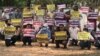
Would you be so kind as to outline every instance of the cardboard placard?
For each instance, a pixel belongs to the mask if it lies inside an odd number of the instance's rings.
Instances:
[[[46,19],[45,22],[49,25],[54,25],[54,20],[52,19]]]
[[[26,36],[35,37],[35,31],[32,29],[24,29],[23,32],[24,33],[23,36]]]
[[[89,12],[88,15],[88,19],[98,19],[98,13],[96,12]]]
[[[100,37],[100,31],[96,31],[95,37],[98,37],[96,38]]]
[[[37,9],[38,11],[41,6],[42,5],[40,5],[34,5],[33,8],[35,11],[36,13]]]
[[[58,26],[61,24],[63,24],[65,27],[67,25],[67,21],[65,20],[55,20],[55,25]]]
[[[33,21],[33,26],[36,28],[34,29],[38,31],[41,26],[42,26],[43,22],[37,21]]]
[[[36,13],[36,15],[41,16],[43,16],[45,12],[42,8],[41,10],[37,10]]]
[[[66,4],[60,4],[62,5],[57,5],[58,9],[66,8]]]
[[[94,26],[94,22],[88,22],[87,26],[89,30],[94,30],[95,24]]]
[[[69,22],[70,26],[79,26],[80,25],[80,21],[78,20],[70,20]]]
[[[48,11],[52,11],[55,10],[55,5],[54,4],[51,4],[47,5],[47,7]]]
[[[67,36],[67,35],[66,31],[57,31],[59,32],[55,32],[55,40],[66,40]]]
[[[48,34],[38,34],[36,35],[37,39],[47,39],[48,38]]]
[[[1,21],[3,22],[0,22],[0,28],[3,29],[4,29],[5,26],[5,22]]]
[[[81,12],[79,13],[86,13],[86,15],[89,11],[89,7],[80,7],[79,11]]]
[[[16,26],[20,25],[22,20],[20,19],[11,19],[11,21],[12,25]]]
[[[24,18],[23,21],[23,25],[28,24],[33,24],[33,19],[30,17],[26,17],[28,18]]]
[[[16,30],[16,28],[14,27],[5,27],[4,32],[6,35],[14,35]]]
[[[32,17],[32,14],[23,14],[23,17]]]
[[[91,35],[87,32],[78,32],[78,40],[89,40],[90,36]]]

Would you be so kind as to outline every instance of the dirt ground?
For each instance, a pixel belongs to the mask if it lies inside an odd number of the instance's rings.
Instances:
[[[39,47],[37,43],[33,43],[33,46],[31,47],[25,46],[27,47],[22,47],[22,42],[17,42],[16,46],[14,47],[15,46],[9,47],[5,47],[4,42],[5,41],[0,41],[0,56],[100,56],[100,52],[98,49],[97,51],[95,47],[91,47],[93,48],[90,50],[80,50],[80,48],[78,47],[73,46],[75,47],[68,47],[68,49],[58,48],[60,49],[53,48],[56,46],[54,44],[50,44],[48,48],[43,47]]]

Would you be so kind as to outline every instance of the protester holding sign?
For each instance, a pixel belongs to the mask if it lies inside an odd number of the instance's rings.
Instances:
[[[60,8],[60,11],[55,12],[54,16],[55,20],[63,20],[64,19],[64,15],[65,15],[62,8],[61,10]]]
[[[20,31],[21,33],[20,29],[21,31],[20,27],[16,27],[15,33],[13,37],[11,39],[12,42],[11,43],[12,46],[15,46],[16,41],[20,38]]]
[[[5,38],[5,44],[7,47],[11,46],[11,39],[14,35],[15,33],[15,29],[16,31],[15,27],[14,27],[9,23],[7,23],[7,25],[4,30]]]
[[[71,19],[75,20],[77,20],[75,19],[80,20],[80,12],[78,10],[78,6],[75,6],[71,12]]]
[[[94,37],[95,35],[95,40],[94,44],[97,49],[100,49],[100,28],[95,32]],[[99,23],[98,28],[100,25]]]
[[[33,29],[31,24],[27,24],[26,26],[25,24],[25,29],[24,27],[22,31],[23,33],[23,37],[22,42],[23,40],[23,46],[26,46],[27,42],[29,46],[32,46],[31,42],[32,44],[32,38],[35,38],[35,30]]]
[[[46,15],[45,18],[45,23],[47,23],[49,28],[51,32],[51,37],[52,35],[51,40],[52,38],[52,43],[54,43],[54,35],[53,37],[54,29],[54,19],[53,19],[48,15]]]
[[[88,31],[88,29],[84,28],[83,30],[85,31],[78,32],[78,40],[80,41],[79,44],[82,50],[83,49],[87,47],[89,50],[91,47],[91,40],[95,40],[94,39]]]
[[[67,45],[66,47],[69,37],[69,33],[68,32],[64,27],[64,25],[60,24],[62,25],[58,25],[60,26],[56,29],[55,34],[55,36],[56,48],[60,48],[60,45],[58,44],[63,44],[64,48],[67,48]]]
[[[51,32],[47,24],[44,24],[43,27],[42,26],[37,35],[37,38],[41,47],[43,46],[42,43],[45,42],[45,47],[48,47],[48,42],[51,38]]]

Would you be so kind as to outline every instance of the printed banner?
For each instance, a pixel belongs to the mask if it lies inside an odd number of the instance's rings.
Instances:
[[[22,20],[20,19],[11,19],[11,21],[12,25],[16,26],[20,25]]]
[[[35,36],[39,39],[47,39],[48,38],[48,34],[38,34]]]
[[[64,9],[64,13],[68,12],[69,11],[71,10],[69,9]]]
[[[33,29],[24,29],[23,32],[24,33],[23,36],[26,36],[35,37],[35,33]]]
[[[80,21],[78,20],[69,20],[70,27],[71,26],[79,26],[80,25]]]
[[[67,39],[67,35],[66,31],[58,31],[60,32],[55,32],[55,40],[66,40]]]
[[[36,15],[41,16],[43,16],[45,12],[42,8],[41,10],[37,10],[36,13]]]
[[[65,27],[67,25],[67,21],[65,20],[55,20],[55,25],[58,26],[61,24],[63,24]]]
[[[54,25],[54,20],[52,19],[46,19],[45,22],[46,23],[49,25]]]
[[[98,13],[96,12],[89,12],[88,17],[88,19],[98,19]]]
[[[78,40],[89,40],[90,35],[89,37],[90,34],[87,32],[78,32]]]
[[[96,38],[100,37],[100,31],[96,31],[95,37],[98,37]]]
[[[23,25],[28,24],[33,24],[33,19],[30,17],[26,17],[28,18],[24,18],[23,21]]]
[[[86,15],[89,11],[89,7],[82,7],[79,9],[80,13],[86,13]]]
[[[33,21],[33,26],[36,28],[34,29],[38,31],[39,29],[43,24],[42,22],[38,21]]]
[[[66,8],[66,4],[60,4],[62,5],[57,5],[58,9]]]
[[[36,13],[37,9],[38,11],[41,6],[42,5],[40,5],[34,5],[33,7]]]
[[[93,22],[88,22],[87,26],[89,30],[94,30],[95,25],[94,24]]]
[[[32,17],[32,12],[30,11],[27,11],[23,12],[23,17]]]
[[[48,11],[52,11],[55,10],[55,5],[54,4],[51,4],[47,5],[47,7]]]
[[[0,20],[0,28],[3,29],[4,29],[5,25],[5,22],[1,22]]]
[[[4,33],[7,35],[14,35],[16,30],[16,28],[14,27],[5,27]]]

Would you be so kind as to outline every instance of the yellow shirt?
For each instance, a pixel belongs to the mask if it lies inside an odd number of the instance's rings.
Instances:
[[[80,19],[80,15],[79,11],[72,11],[71,14],[71,19]]]

